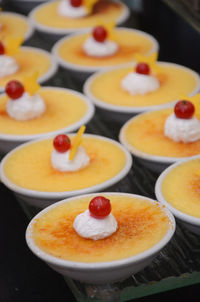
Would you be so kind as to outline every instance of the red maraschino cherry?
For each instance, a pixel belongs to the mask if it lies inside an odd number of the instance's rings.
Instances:
[[[13,100],[15,100],[19,98],[23,95],[24,91],[24,86],[21,84],[22,83],[16,80],[11,80],[13,81],[8,82],[5,88],[6,94]]]
[[[54,147],[58,152],[63,153],[70,149],[71,145],[71,143],[70,139],[67,135],[61,134],[59,135],[57,135],[54,139],[53,143]]]
[[[5,48],[2,42],[0,40],[0,55],[4,55],[5,53]]]
[[[142,74],[149,75],[150,73],[150,68],[148,64],[146,63],[141,63],[143,62],[139,63],[138,63],[135,70],[137,73]]]
[[[71,6],[76,7],[80,7],[82,4],[82,0],[70,0],[70,2]]]
[[[110,200],[102,196],[96,196],[91,200],[89,205],[89,209],[91,216],[95,218],[100,219],[104,218],[109,215],[111,211],[111,207]]]
[[[103,42],[104,42],[107,37],[108,34],[106,29],[102,26],[99,26],[95,27],[92,34],[94,39],[98,42],[102,43]]]
[[[174,108],[174,112],[177,118],[185,119],[189,119],[192,118],[193,114],[194,114],[195,108],[193,104],[189,101],[185,100],[181,100],[177,102]]]

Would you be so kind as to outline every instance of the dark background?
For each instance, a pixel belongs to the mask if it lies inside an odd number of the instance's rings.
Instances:
[[[63,278],[48,267],[31,253],[26,245],[24,235],[28,222],[27,218],[11,192],[6,189],[4,185],[0,184],[0,199],[1,197],[0,210],[0,302],[7,302],[64,302],[68,301],[72,302],[76,301],[63,279]],[[200,64],[200,40],[199,33],[166,5],[162,1],[156,0],[144,0],[143,5],[143,11],[136,14],[133,11],[133,16],[138,18],[137,19],[139,29],[143,30],[153,35],[160,42],[160,49],[159,60],[173,62],[181,64],[191,68],[198,72]],[[160,301],[163,299],[179,299],[182,301],[199,301],[200,291],[200,284],[190,286],[134,300],[135,302]],[[3,6],[3,10],[13,10],[13,6],[6,0]]]

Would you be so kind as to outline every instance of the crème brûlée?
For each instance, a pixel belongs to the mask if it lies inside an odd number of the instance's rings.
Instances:
[[[176,64],[168,63],[158,63],[159,69],[159,73],[154,76],[159,80],[160,86],[157,90],[144,94],[136,94],[132,95],[128,92],[122,88],[121,82],[126,76],[128,74],[134,71],[134,67],[126,67],[116,68],[112,70],[106,71],[100,73],[95,75],[90,81],[89,88],[91,95],[104,104],[116,106],[129,107],[142,107],[165,104],[169,102],[174,101],[181,95],[188,95],[193,92],[197,88],[199,84],[199,80],[196,75],[193,71],[187,68],[180,66]],[[104,88],[102,90],[102,82]]]
[[[199,203],[200,197],[200,159],[198,158],[196,159],[192,159],[177,166],[172,169],[166,175],[163,179],[161,187],[162,194],[166,201],[175,208],[184,213],[192,216],[200,218],[200,201]]]
[[[125,9],[123,4],[119,2],[109,1],[99,1],[95,5],[92,13],[87,16],[79,18],[73,18],[62,16],[58,13],[58,7],[61,1],[54,1],[49,3],[44,4],[36,9],[33,13],[32,17],[35,23],[46,27],[58,29],[72,29],[80,29],[92,27],[96,25],[97,21],[104,20],[104,22],[116,22],[123,14]]]
[[[94,136],[84,136],[81,145],[85,150],[90,159],[89,164],[84,168],[80,170],[72,172],[61,172],[54,169],[51,163],[51,154],[53,150],[53,139],[49,139],[32,142],[17,149],[8,156],[5,162],[3,170],[6,178],[16,185],[22,188],[38,191],[51,192],[64,192],[88,188],[104,182],[116,176],[122,171],[126,164],[127,159],[125,153],[121,147],[109,140]],[[72,139],[71,137],[73,147],[73,136]]]
[[[117,221],[118,225],[117,231],[110,236],[106,238],[98,240],[87,239],[79,236],[73,227],[73,222],[77,215],[85,211],[88,207],[91,197],[80,197],[72,201],[66,202],[55,207],[49,210],[36,219],[33,225],[32,237],[36,245],[44,251],[49,254],[62,259],[80,262],[102,262],[118,260],[133,256],[143,252],[158,243],[166,234],[170,227],[172,226],[168,217],[161,207],[157,203],[153,203],[145,199],[135,197],[115,195],[109,195],[102,194],[110,200],[112,207],[112,213]]]
[[[150,54],[155,48],[155,40],[151,37],[139,31],[136,31],[124,28],[116,28],[114,31],[115,38],[114,42],[118,44],[118,50],[112,55],[107,56],[103,57],[96,57],[87,55],[83,50],[83,45],[84,43],[90,35],[89,33],[71,35],[71,36],[59,42],[56,55],[61,59],[66,62],[73,65],[83,67],[91,67],[106,67],[118,65],[134,61],[136,52],[143,55]]]
[[[5,95],[0,96],[0,134],[15,135],[36,135],[50,132],[54,131],[71,126],[82,119],[86,115],[88,111],[88,106],[84,99],[80,95],[70,92],[71,91],[54,87],[45,87],[40,89],[36,92],[44,100],[46,108],[45,112],[41,116],[29,120],[23,121],[16,120],[9,116],[6,110],[6,105],[8,97]]]
[[[5,12],[0,12],[0,25],[1,23],[0,30],[0,37],[3,38],[11,36],[12,37],[19,36],[25,38],[26,38],[29,33],[30,29],[30,26],[26,18],[22,15],[17,14],[13,13]]]
[[[20,47],[19,51],[14,55],[12,57],[16,60],[16,64],[17,62],[19,68],[18,68],[17,72],[13,73],[13,74],[2,77],[0,77],[0,88],[3,88],[10,81],[14,79],[14,80],[23,81],[24,77],[33,73],[38,72],[38,76],[40,77],[44,75],[52,68],[52,64],[51,57],[48,53],[42,50],[36,48],[30,47]]]
[[[188,143],[181,142],[177,142],[169,138],[164,135],[164,128],[165,122],[168,116],[173,112],[173,108],[171,109],[165,109],[153,111],[141,114],[130,120],[126,125],[121,132],[121,136],[123,133],[123,138],[129,146],[129,147],[141,152],[144,154],[149,155],[165,157],[173,157],[177,158],[182,157],[187,157],[199,154],[200,152],[200,140]]]

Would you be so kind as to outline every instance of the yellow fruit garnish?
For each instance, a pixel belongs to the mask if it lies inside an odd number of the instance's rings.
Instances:
[[[21,45],[23,41],[23,38],[21,37],[7,37],[5,40],[5,51],[7,55],[11,55],[11,56],[16,54],[18,52]]]
[[[37,81],[38,80],[39,72],[34,72],[34,73],[28,76],[25,76],[24,79],[23,83],[24,85],[25,91],[26,91],[31,95],[36,94],[34,93],[40,89],[40,86]]]
[[[89,14],[90,13],[91,13],[94,6],[98,0],[84,0],[83,3],[83,4],[86,8]]]
[[[86,127],[83,125],[82,125],[76,135],[74,139],[74,142],[69,154],[69,160],[73,160],[76,154],[78,148],[81,143],[83,134],[85,131]]]

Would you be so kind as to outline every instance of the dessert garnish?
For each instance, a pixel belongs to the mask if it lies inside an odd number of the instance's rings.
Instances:
[[[54,169],[62,172],[73,171],[77,171],[84,168],[89,164],[90,160],[90,159],[85,150],[82,146],[80,146],[82,139],[83,134],[85,130],[85,126],[81,126],[74,139],[72,144],[70,139],[67,135],[63,134],[57,135],[54,139],[53,143],[54,147],[54,149],[51,155],[51,162]]]
[[[53,142],[54,147],[58,152],[62,153],[68,151],[71,147],[71,142],[69,137],[68,136],[64,134],[61,134],[56,136]]]
[[[9,98],[6,104],[6,108],[8,115],[12,118],[16,120],[23,121],[29,120],[41,116],[45,112],[46,106],[43,100],[40,95],[36,93],[40,87],[36,81],[36,74],[26,77],[23,84],[17,80],[13,80],[7,83],[5,90],[6,93]]]
[[[96,26],[92,31],[91,35],[88,37],[83,45],[83,50],[88,56],[97,57],[105,57],[110,56],[116,53],[118,49],[118,45],[113,39],[113,35],[114,23],[108,23],[110,24],[105,24]]]
[[[90,201],[89,205],[89,209],[82,213],[78,215],[75,219],[73,224],[74,228],[78,234],[82,237],[91,239],[96,240],[102,239],[111,236],[117,230],[118,226],[117,222],[115,218],[111,212],[111,205],[110,200],[102,196],[96,196]]]
[[[13,56],[14,55],[17,53],[22,42],[22,38],[20,37],[18,38],[7,38],[5,43],[4,44],[1,40],[0,43],[0,77],[2,77],[13,74],[17,72],[19,68],[18,64]]]
[[[156,66],[157,54],[158,53],[154,53],[148,57],[144,57],[140,55],[136,55],[136,60],[138,61],[133,71],[129,73],[122,79],[121,84],[122,89],[123,89],[128,92],[132,95],[139,94],[143,95],[157,90],[160,86],[159,80],[157,79],[155,75],[158,71],[158,67]]]
[[[192,117],[194,114],[195,108],[193,104],[189,101],[185,100],[181,100],[177,102],[174,108],[174,112],[177,118],[184,119],[188,119],[192,118]]]
[[[175,106],[174,107],[174,111],[166,120],[164,127],[164,135],[177,142],[181,142],[188,143],[196,141],[200,139],[200,122],[198,118],[194,116],[196,107],[199,104],[194,105],[194,104],[198,98],[200,101],[200,95],[196,96],[192,98],[187,97],[177,102]],[[193,102],[189,101],[192,100]]]
[[[5,53],[5,48],[2,42],[0,40],[0,55],[4,55]]]
[[[84,17],[90,14],[92,11],[94,4],[98,1],[96,0],[62,0],[58,7],[58,13],[62,16],[72,18],[79,18]]]

